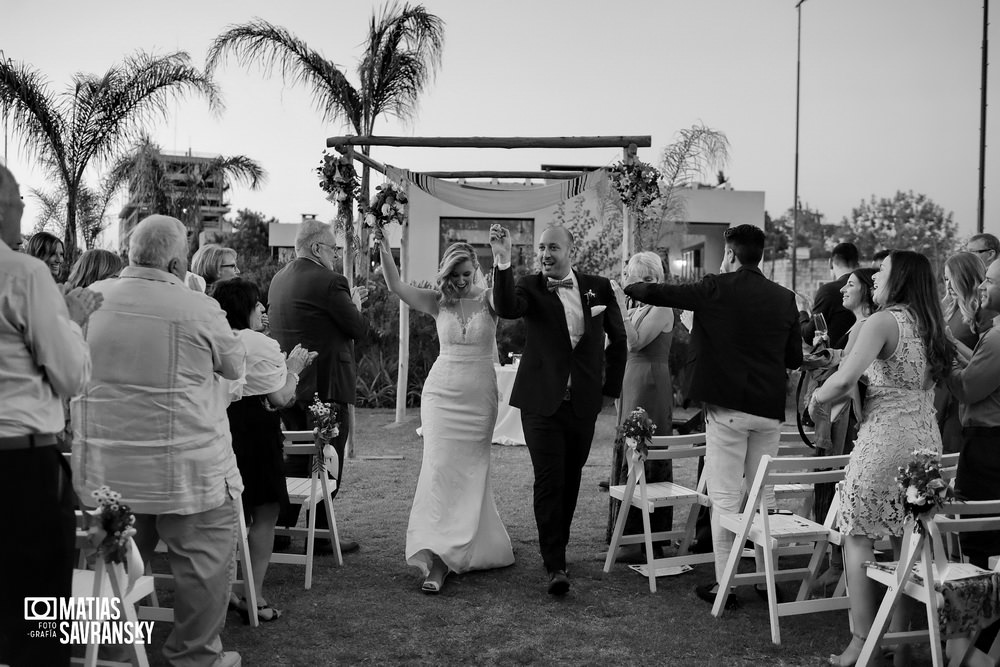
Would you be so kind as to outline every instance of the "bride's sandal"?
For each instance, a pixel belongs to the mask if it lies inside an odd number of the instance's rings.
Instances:
[[[428,575],[421,586],[421,591],[428,594],[439,594],[443,586],[445,580],[450,571],[443,561],[435,560],[434,564],[431,569]]]

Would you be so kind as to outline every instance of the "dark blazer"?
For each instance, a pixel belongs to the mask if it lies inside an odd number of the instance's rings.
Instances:
[[[354,354],[354,341],[365,334],[367,327],[365,320],[352,301],[348,283],[344,276],[305,258],[297,258],[284,266],[272,279],[268,295],[269,305],[268,311],[271,334],[279,343],[283,351],[288,353],[297,343],[318,354],[317,360],[303,371],[296,390],[296,400],[301,403],[309,403],[316,392],[321,399],[353,404],[356,394],[356,364]]]
[[[786,379],[785,368],[798,368],[802,362],[801,334],[794,293],[766,278],[757,267],[741,267],[735,272],[706,276],[698,283],[679,285],[636,283],[625,288],[626,294],[644,303],[690,310],[695,313],[690,352],[693,367],[685,393],[690,399],[769,418],[784,420]]]
[[[627,353],[626,336],[621,312],[607,279],[574,271],[579,289],[586,330],[575,348],[571,347],[565,312],[557,293],[547,290],[545,277],[541,273],[525,276],[514,285],[512,268],[495,270],[493,298],[497,315],[507,319],[524,318],[526,326],[526,343],[509,401],[510,405],[519,408],[522,412],[550,416],[556,412],[563,400],[568,382],[572,384],[571,398],[574,415],[594,419],[602,407],[602,395],[616,398],[620,395]],[[605,305],[604,311],[592,317],[592,308]],[[610,341],[605,349],[605,331]]]
[[[842,349],[846,346],[848,333],[855,320],[854,314],[843,306],[843,297],[840,291],[846,284],[851,272],[849,272],[832,282],[822,284],[817,290],[812,310],[812,314],[822,314],[827,322],[830,347],[838,349]],[[802,324],[802,335],[804,343],[811,344],[815,334],[815,327],[811,320]]]

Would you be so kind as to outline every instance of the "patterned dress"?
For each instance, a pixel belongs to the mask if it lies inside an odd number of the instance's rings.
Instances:
[[[490,479],[491,440],[498,409],[498,393],[494,364],[497,359],[496,342],[496,320],[489,310],[484,292],[476,298],[462,299],[450,306],[442,306],[436,318],[440,352],[426,379],[421,396],[421,418],[424,449],[422,463],[409,520],[405,552],[407,562],[427,575],[436,553],[453,572],[502,567],[515,562],[511,542],[496,507]]]
[[[933,390],[922,388],[928,384],[928,367],[924,345],[916,330],[914,316],[906,309],[894,308],[889,310],[897,322],[899,337],[896,349],[888,359],[873,361],[866,372],[869,382],[862,423],[851,455],[841,496],[840,530],[847,534],[876,538],[902,535],[904,519],[903,495],[895,479],[899,468],[907,463],[914,449],[930,449],[940,453],[942,445],[933,405]]]

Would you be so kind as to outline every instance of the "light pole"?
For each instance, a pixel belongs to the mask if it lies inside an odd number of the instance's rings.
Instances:
[[[977,209],[977,233],[984,233],[984,209],[986,134],[988,48],[988,14],[989,0],[984,0],[983,11],[983,27],[981,72],[980,139],[978,196]]]
[[[800,98],[801,40],[801,6],[807,0],[800,0],[796,3],[797,17],[797,47],[795,125],[795,147],[793,201],[793,217],[791,247],[792,251],[792,267],[791,280],[792,292],[796,291],[797,237],[797,233],[799,210],[798,184],[799,162],[799,120]]]

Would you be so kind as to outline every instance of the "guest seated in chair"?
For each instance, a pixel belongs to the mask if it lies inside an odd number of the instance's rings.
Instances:
[[[244,482],[243,506],[250,523],[248,538],[251,566],[258,605],[257,614],[260,621],[269,622],[281,617],[281,610],[270,607],[263,596],[262,587],[272,551],[274,532],[281,503],[289,503],[282,467],[282,431],[277,410],[293,402],[300,373],[312,362],[316,354],[297,345],[285,359],[277,342],[261,333],[264,308],[259,299],[259,290],[252,282],[239,278],[215,282],[212,295],[225,311],[227,320],[247,349],[246,375],[235,382],[228,382],[231,402],[227,411],[236,459]],[[249,623],[249,614],[245,595],[242,600],[231,600]]]

